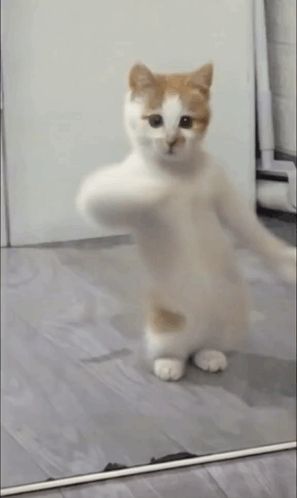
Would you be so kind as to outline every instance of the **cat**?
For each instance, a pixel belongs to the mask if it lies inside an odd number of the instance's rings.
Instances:
[[[195,365],[204,371],[217,372],[227,367],[227,352],[238,348],[248,328],[249,306],[246,286],[237,265],[232,235],[258,255],[283,280],[292,284],[296,281],[296,249],[288,246],[262,226],[252,208],[236,190],[220,165],[201,146],[210,121],[210,90],[213,78],[213,65],[207,64],[188,74],[155,74],[143,64],[135,64],[129,73],[129,88],[125,102],[125,124],[133,151],[122,163],[100,168],[82,183],[77,199],[78,209],[88,220],[117,228],[121,227],[133,232],[149,274],[148,305],[145,330],[147,353],[156,376],[165,381],[177,381],[184,375],[188,358],[192,358]]]

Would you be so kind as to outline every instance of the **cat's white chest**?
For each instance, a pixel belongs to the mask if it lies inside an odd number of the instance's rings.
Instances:
[[[213,285],[213,281],[220,282],[233,264],[232,254],[232,247],[222,227],[210,202],[203,198],[198,201],[182,192],[179,197],[170,201],[145,227],[140,240],[143,255],[152,276],[162,287],[166,286],[170,294],[183,295],[188,302],[192,297],[202,292],[208,292],[208,288]]]

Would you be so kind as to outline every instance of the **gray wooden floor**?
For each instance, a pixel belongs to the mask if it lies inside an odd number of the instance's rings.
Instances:
[[[201,466],[191,469],[160,473],[126,479],[116,480],[104,483],[66,488],[51,492],[38,494],[40,498],[181,498],[296,498],[296,453],[291,451],[283,453],[254,458],[242,459],[235,462],[230,462]],[[28,494],[27,498],[36,498],[37,494]]]
[[[2,486],[6,486],[101,470],[109,461],[129,465],[146,463],[152,458],[184,451],[202,454],[291,440],[295,438],[295,312],[293,291],[282,286],[249,255],[241,254],[243,268],[251,285],[254,299],[253,321],[248,341],[243,351],[230,357],[230,369],[219,375],[205,374],[191,367],[186,378],[179,383],[166,384],[153,377],[144,365],[138,352],[142,324],[140,308],[145,277],[134,246],[125,239],[108,241],[86,241],[46,247],[2,249]],[[271,227],[294,242],[295,226],[280,220],[267,220]],[[129,490],[124,484],[114,483],[114,494],[97,492],[72,496],[116,496],[118,486],[118,496],[144,496]],[[152,496],[163,496],[154,483],[157,477],[147,478],[148,489],[157,489]],[[229,496],[224,490],[221,494],[204,496]],[[160,479],[166,486],[166,476]]]

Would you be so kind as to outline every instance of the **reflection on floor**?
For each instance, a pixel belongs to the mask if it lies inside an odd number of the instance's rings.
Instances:
[[[187,451],[198,455],[295,439],[295,321],[294,292],[278,283],[251,256],[241,254],[242,263],[253,292],[254,312],[250,336],[244,352],[231,356],[229,370],[219,375],[206,374],[191,367],[186,378],[177,384],[162,383],[148,372],[138,352],[142,326],[141,303],[144,275],[135,247],[125,240],[89,241],[38,248],[2,249],[2,486],[101,470],[111,461],[127,465],[144,463],[167,454]],[[295,225],[274,221],[270,223],[293,240]]]

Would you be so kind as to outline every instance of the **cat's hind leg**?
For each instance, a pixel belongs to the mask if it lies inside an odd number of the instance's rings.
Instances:
[[[194,364],[199,368],[205,371],[213,372],[213,373],[225,370],[228,364],[226,356],[223,352],[209,349],[205,349],[198,352],[194,355],[193,360]]]
[[[225,353],[233,351],[239,350],[243,344],[248,327],[249,317],[249,301],[246,287],[243,281],[238,277],[237,282],[230,282],[226,281],[223,292],[217,295],[212,307],[213,311],[209,321],[209,334],[205,339],[203,346],[197,350],[193,356],[193,361],[196,366],[202,370],[215,373],[226,369],[228,364],[227,358]]]
[[[185,364],[184,360],[176,358],[158,358],[154,360],[154,374],[162,380],[167,381],[176,381],[182,378],[184,374],[185,370]]]
[[[149,317],[146,328],[146,343],[148,356],[152,363],[152,368],[155,375],[162,380],[167,381],[176,381],[183,377],[185,371],[186,363],[188,356],[188,352],[186,332],[186,319],[182,314],[171,311],[160,306],[153,305],[150,310]]]

